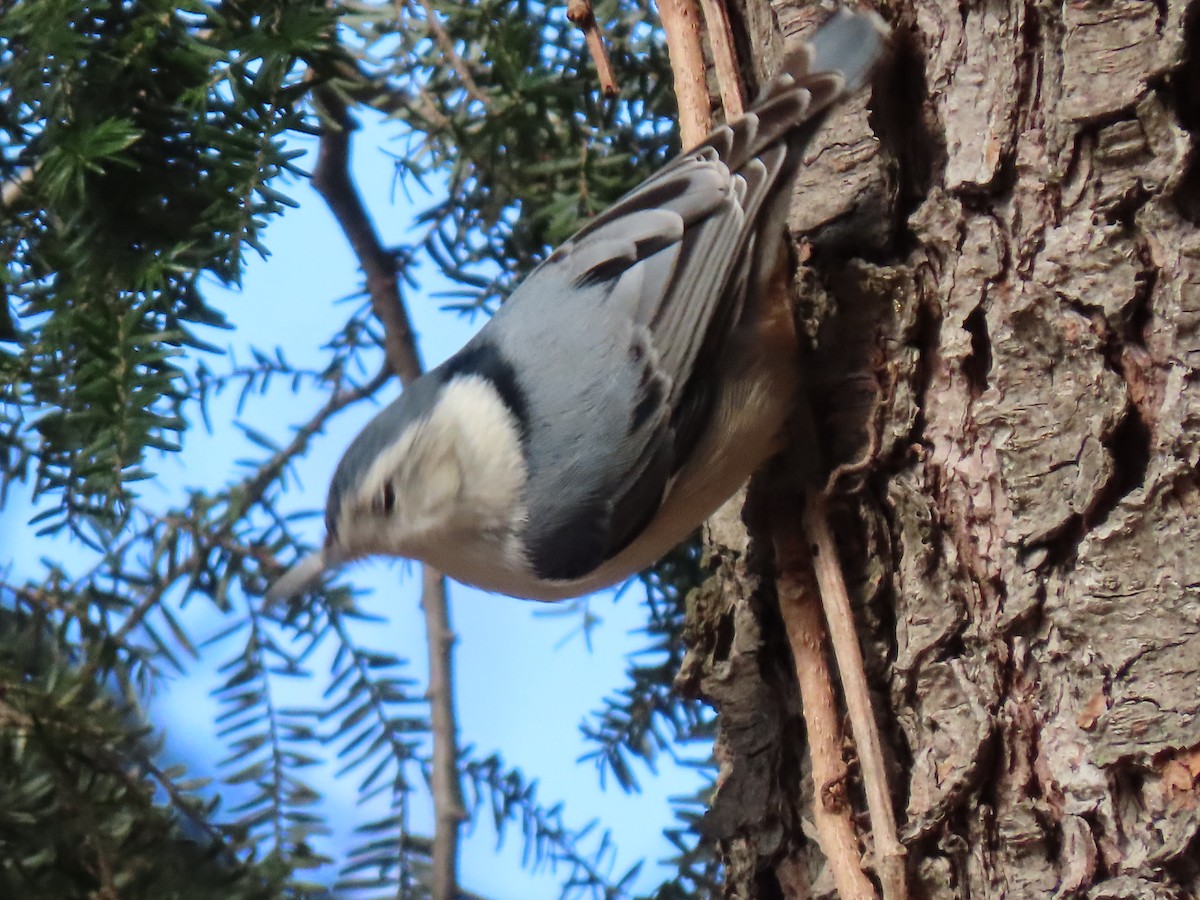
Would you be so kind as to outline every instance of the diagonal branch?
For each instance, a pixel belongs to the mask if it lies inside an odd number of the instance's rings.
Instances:
[[[365,275],[366,287],[374,314],[384,327],[386,356],[389,366],[405,386],[421,375],[422,366],[411,324],[399,290],[396,261],[380,240],[350,173],[351,134],[358,127],[342,98],[334,89],[324,85],[316,89],[316,98],[325,121],[321,134],[316,165],[312,174],[312,186],[321,194],[347,238]]]
[[[619,87],[616,82],[610,59],[605,46],[603,36],[598,25],[591,0],[567,0],[567,18],[584,32],[587,46],[596,68],[603,95],[608,98],[616,97],[619,93]]]
[[[399,290],[396,261],[382,243],[349,171],[351,135],[356,125],[341,96],[328,86],[317,87],[316,98],[325,119],[312,181],[341,226],[362,267],[373,312],[384,327],[387,364],[406,386],[421,376],[422,366],[408,314]],[[425,614],[429,661],[429,698],[433,731],[433,771],[431,782],[436,819],[432,857],[431,890],[434,900],[453,900],[458,896],[457,877],[459,830],[465,815],[458,769],[457,729],[452,676],[453,633],[450,624],[445,577],[425,566],[421,601]],[[430,12],[431,27],[440,28]],[[473,82],[464,81],[470,91]]]

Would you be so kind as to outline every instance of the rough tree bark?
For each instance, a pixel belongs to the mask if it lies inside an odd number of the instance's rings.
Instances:
[[[1200,896],[1200,366],[1200,163],[1192,131],[1200,126],[1200,3],[1175,0],[896,0],[884,10],[896,29],[896,54],[872,92],[830,122],[798,187],[792,223],[799,251],[799,314],[817,348],[808,366],[828,464],[870,457],[871,463],[835,506],[835,524],[885,739],[913,894],[928,897],[1184,898]],[[794,676],[775,602],[768,506],[790,501],[786,466],[752,486],[748,504],[732,503],[709,526],[716,580],[693,597],[683,687],[709,696],[720,712],[720,786],[705,824],[726,856],[729,897],[831,896],[833,888],[810,827],[813,799]],[[772,71],[786,37],[820,15],[788,0],[732,0],[733,25],[752,83]],[[861,813],[862,797],[853,763],[848,785],[836,786]]]

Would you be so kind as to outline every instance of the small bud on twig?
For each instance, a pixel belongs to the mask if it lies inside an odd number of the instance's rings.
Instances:
[[[609,98],[617,96],[619,91],[601,32],[595,18],[591,0],[567,0],[567,18],[584,32],[587,45],[596,68],[603,95]]]

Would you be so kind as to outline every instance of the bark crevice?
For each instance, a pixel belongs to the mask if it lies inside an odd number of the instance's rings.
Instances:
[[[983,4],[923,0],[893,4],[896,51],[868,106],[846,108],[801,180],[792,226],[801,250],[802,318],[817,347],[806,365],[816,399],[817,435],[830,465],[861,461],[833,521],[885,742],[889,744],[914,890],[936,900],[964,896],[1072,896],[1136,900],[1200,895],[1200,866],[1192,863],[1200,820],[1200,554],[1200,150],[1200,3],[1171,0],[997,0]],[[735,509],[711,530],[732,628],[719,705],[728,783],[773,793],[765,807],[719,795],[721,815],[738,825],[722,845],[730,862],[729,897],[757,897],[763,871],[805,879],[813,897],[830,897],[818,848],[785,829],[815,803],[801,773],[778,768],[806,766],[794,691],[785,687],[769,583],[769,525],[748,514],[749,535]],[[753,66],[779,38],[760,35],[767,0],[740,0]],[[774,0],[784,34],[804,15],[791,0]],[[853,766],[845,796],[862,806]]]

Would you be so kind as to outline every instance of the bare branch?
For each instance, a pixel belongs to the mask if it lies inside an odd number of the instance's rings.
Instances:
[[[449,616],[445,578],[426,565],[423,570],[422,608],[424,612],[429,654],[429,674],[428,697],[430,703],[433,752],[431,787],[435,802],[435,828],[433,844],[431,891],[435,900],[454,900],[458,895],[456,884],[456,865],[460,824],[467,818],[458,770],[457,730],[453,698],[453,647],[455,639]]]
[[[828,861],[841,900],[874,900],[877,894],[862,868],[860,848],[852,821],[853,810],[846,794],[847,769],[842,753],[843,739],[830,672],[825,655],[826,638],[820,603],[804,536],[791,519],[791,509],[776,515],[772,526],[776,551],[778,604],[792,652],[806,726],[814,789],[813,811],[820,849]]]
[[[313,186],[324,199],[348,239],[364,273],[373,312],[384,328],[386,357],[393,372],[406,384],[420,376],[422,369],[413,331],[399,290],[396,261],[381,242],[349,172],[349,155],[352,131],[357,127],[341,96],[328,86],[319,86],[315,93],[327,120],[320,137],[317,162],[312,175]]]
[[[726,0],[700,0],[711,48],[726,122],[741,117],[744,113],[743,93],[733,36],[726,9]]]
[[[616,97],[619,91],[601,31],[596,20],[591,0],[568,0],[566,17],[584,31],[586,43],[596,69],[603,95],[609,98]]]
[[[811,544],[815,572],[833,645],[862,771],[875,850],[877,874],[882,885],[884,900],[906,900],[907,890],[903,847],[898,840],[894,812],[883,760],[882,745],[870,699],[861,650],[834,540],[828,522],[826,494],[813,491],[807,496],[803,513],[803,526]]]
[[[712,121],[701,39],[701,20],[696,0],[659,0],[659,12],[667,42],[679,112],[679,119],[682,145],[685,150],[694,147],[706,138],[712,127]]]
[[[312,182],[339,222],[363,269],[373,311],[385,329],[385,350],[389,366],[406,386],[422,374],[422,366],[407,311],[399,291],[395,259],[383,245],[348,170],[351,133],[356,126],[342,98],[327,86],[317,88],[317,98],[328,120],[321,136]],[[430,657],[429,694],[433,732],[433,771],[431,787],[435,809],[435,829],[432,859],[432,896],[437,900],[453,900],[458,896],[457,877],[459,830],[465,817],[458,768],[457,730],[452,677],[453,634],[451,630],[445,578],[427,565],[423,570],[422,606],[425,612],[426,636]],[[432,26],[440,29],[428,3],[424,2]],[[470,92],[474,84],[467,74],[463,79]]]

